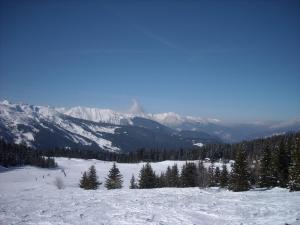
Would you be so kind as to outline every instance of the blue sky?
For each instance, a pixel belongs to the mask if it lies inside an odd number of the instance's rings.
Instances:
[[[300,116],[300,1],[225,1],[139,1],[7,1],[1,1],[0,53],[0,98],[42,105],[65,106],[74,106],[78,105],[125,110],[133,98],[138,99],[146,110],[153,113],[171,111],[183,114],[234,120],[284,120]]]

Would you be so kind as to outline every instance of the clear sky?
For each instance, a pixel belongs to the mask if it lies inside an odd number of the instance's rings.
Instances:
[[[269,1],[191,1],[162,0],[100,1],[65,1],[1,0],[0,48],[0,98],[34,104],[60,106],[74,106],[78,105],[125,110],[133,98],[138,99],[146,110],[153,113],[171,111],[184,115],[190,115],[228,119],[255,119],[284,120],[300,116],[300,1],[295,0]]]

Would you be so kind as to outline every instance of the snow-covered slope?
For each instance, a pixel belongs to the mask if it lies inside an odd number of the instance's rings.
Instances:
[[[11,104],[6,101],[1,103],[0,104],[0,133],[4,138],[9,139],[16,143],[23,143],[33,147],[42,144],[43,147],[47,147],[47,145],[43,146],[43,144],[38,142],[45,138],[40,136],[46,133],[49,139],[54,136],[57,142],[64,141],[61,139],[66,139],[65,147],[67,147],[70,142],[86,146],[90,146],[95,143],[99,148],[112,151],[117,151],[121,150],[117,146],[113,146],[110,141],[102,137],[104,133],[114,134],[115,130],[119,127],[111,125],[90,123],[86,121],[79,121],[65,115],[50,107],[38,106],[34,106],[26,104]],[[57,140],[57,136],[61,135],[60,140]]]
[[[112,163],[95,160],[57,158],[57,163],[67,172],[65,177],[61,169],[51,170],[26,166],[0,172],[0,224],[46,225],[80,225],[84,224],[93,225],[103,224],[108,225],[142,225],[146,224],[177,225],[192,225],[196,224],[207,225],[222,225],[226,224],[239,225],[282,225],[287,224],[298,225],[300,220],[300,192],[290,192],[286,189],[275,188],[270,190],[255,190],[244,192],[235,192],[214,188],[203,189],[195,188],[184,188],[138,189],[132,190],[128,188],[131,175],[134,174],[138,179],[138,171],[144,163],[134,164],[116,164],[124,178],[123,188],[118,190],[107,190],[101,185],[99,190],[84,190],[77,187],[83,171],[87,170],[91,165],[95,165],[100,182],[104,182]],[[175,163],[174,161],[167,161],[151,164],[157,174]],[[59,191],[54,184],[55,177],[60,177],[63,181],[65,188]],[[175,162],[181,166],[185,162]]]

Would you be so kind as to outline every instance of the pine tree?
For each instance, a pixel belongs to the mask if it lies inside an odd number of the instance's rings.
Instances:
[[[161,172],[160,176],[156,178],[158,179],[157,183],[157,187],[161,188],[166,187],[167,187],[166,175],[162,172]]]
[[[204,187],[208,187],[208,174],[207,170],[204,166],[203,162],[201,161],[200,160],[198,165],[197,172],[197,182],[198,186],[203,188]]]
[[[80,188],[87,189],[88,189],[88,183],[89,185],[88,181],[88,177],[86,172],[84,172],[80,181],[80,185],[79,183]]]
[[[132,175],[130,182],[130,189],[137,189],[138,188],[138,184],[137,186],[134,175]]]
[[[123,184],[122,178],[122,174],[121,176],[120,172],[115,163],[113,163],[113,165],[109,172],[109,173],[106,179],[105,186],[106,188],[110,190],[111,189],[118,189],[122,188],[122,182]]]
[[[179,182],[179,173],[178,169],[177,164],[174,164],[171,169],[171,173],[170,184],[171,187],[179,187],[180,183]]]
[[[215,165],[211,164],[208,169],[208,186],[211,187],[215,186],[216,185],[215,181],[214,172],[214,166]]]
[[[170,166],[168,166],[165,174],[165,178],[166,186],[168,187],[172,187],[172,171]]]
[[[89,168],[88,172],[84,172],[82,177],[80,181],[80,187],[87,190],[92,189],[94,190],[97,189],[100,184],[101,186],[101,184],[98,180],[97,173],[96,175],[96,170],[94,165],[93,165]]]
[[[261,187],[268,187],[266,188],[272,187],[272,186],[274,183],[274,179],[272,176],[271,157],[271,152],[269,146],[266,146],[264,149],[263,153],[263,157],[262,157],[260,166],[259,185]]]
[[[220,185],[220,177],[221,175],[220,168],[217,166],[214,173],[214,177],[215,185],[218,186]]]
[[[222,169],[220,176],[220,187],[222,187],[223,188],[228,186],[228,178],[229,180],[228,176],[228,172],[227,167],[225,164],[223,164]]]
[[[300,191],[300,135],[299,135],[296,140],[297,141],[292,150],[292,160],[291,164],[289,168],[289,179],[288,186],[291,192],[292,191]]]
[[[236,154],[235,162],[233,166],[232,170],[230,174],[230,178],[229,189],[236,192],[241,191],[246,191],[250,189],[249,175],[248,170],[248,166],[247,164],[245,152],[239,148]]]
[[[155,174],[151,167],[150,163],[146,163],[148,164],[144,165],[140,171],[139,180],[139,188],[144,189],[154,188],[157,187],[157,179]]]
[[[290,156],[288,151],[286,150],[284,140],[282,140],[279,146],[279,150],[278,155],[279,153],[278,159],[279,157],[278,164],[278,183],[280,187],[287,187],[288,183],[289,176],[289,172]]]
[[[182,187],[196,187],[197,185],[197,179],[198,175],[197,172],[197,168],[194,162],[188,162],[184,165],[183,165],[181,173],[181,177],[180,178]]]
[[[90,189],[96,190],[101,183],[98,180],[97,173],[96,175],[96,170],[94,165],[92,165],[89,170],[88,177],[89,185]]]

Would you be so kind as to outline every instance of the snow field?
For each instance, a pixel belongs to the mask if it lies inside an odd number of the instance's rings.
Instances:
[[[84,224],[88,225],[145,224],[174,225],[179,224],[188,225],[192,224],[203,225],[247,224],[278,225],[287,223],[295,225],[300,224],[300,192],[291,193],[287,190],[278,188],[266,191],[258,190],[237,193],[217,188],[202,189],[196,188],[168,188],[145,190],[132,190],[128,189],[130,179],[132,174],[137,178],[143,163],[133,164],[117,164],[124,178],[123,189],[117,190],[106,190],[102,184],[99,190],[83,190],[78,187],[79,180],[82,172],[88,169],[91,165],[95,165],[100,182],[104,182],[107,174],[113,163],[96,160],[91,160],[55,158],[61,168],[50,170],[26,166],[10,170],[0,169],[0,225],[7,225],[13,224],[44,225],[56,224],[63,225],[75,225]],[[175,161],[165,161],[151,164],[153,168],[158,174],[166,169],[168,165],[172,166]],[[55,177],[62,177],[66,189],[58,190],[54,183]],[[186,162],[178,161],[177,164],[179,168]],[[63,168],[66,173],[66,178],[62,170]],[[204,166],[210,166],[207,162]]]

